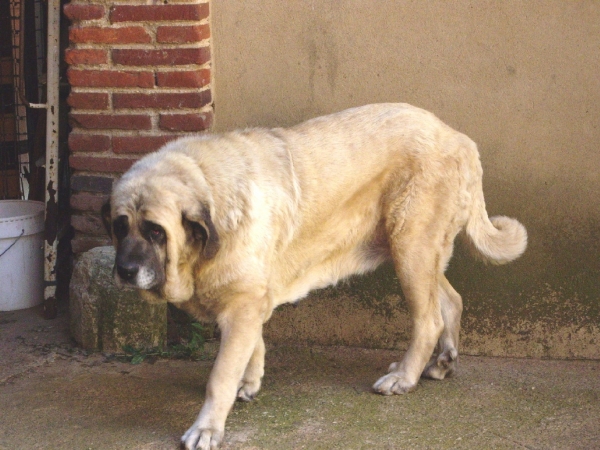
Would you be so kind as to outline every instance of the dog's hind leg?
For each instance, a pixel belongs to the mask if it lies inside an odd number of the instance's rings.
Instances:
[[[434,379],[442,379],[453,374],[456,369],[458,361],[460,322],[463,308],[461,296],[453,288],[445,276],[441,276],[439,283],[439,298],[444,325],[444,329],[438,343],[437,352],[431,359],[423,372],[422,376]]]
[[[433,361],[449,367],[437,370],[430,364],[425,374],[434,377],[443,377],[453,370],[457,355],[458,339],[462,302],[460,297],[445,278],[444,272],[452,254],[453,242],[462,224],[460,190],[455,176],[450,172],[436,180],[430,172],[423,172],[395,192],[401,192],[385,206],[386,228],[390,250],[398,277],[411,314],[412,334],[408,349],[401,361],[390,365],[389,373],[375,383],[374,390],[386,395],[409,392],[415,388],[430,359],[439,340],[440,353]],[[455,167],[451,163],[443,167]]]
[[[426,364],[431,356],[444,327],[439,301],[438,290],[438,273],[439,257],[438,253],[431,244],[430,237],[425,233],[418,233],[421,224],[417,223],[412,232],[406,232],[398,233],[391,243],[392,251],[397,273],[405,297],[409,305],[412,323],[412,337],[407,351],[401,361],[390,366],[390,373],[379,379],[373,387],[375,391],[386,395],[407,393],[414,390]]]
[[[265,348],[264,340],[261,335],[258,341],[248,364],[246,368],[238,389],[237,398],[243,401],[252,401],[260,390],[262,378],[264,374]]]

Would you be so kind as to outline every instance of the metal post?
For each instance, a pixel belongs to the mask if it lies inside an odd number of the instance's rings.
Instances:
[[[44,310],[46,317],[53,317],[56,313],[56,257],[57,253],[58,183],[59,114],[59,44],[60,22],[60,0],[48,0],[47,86],[46,147],[46,185],[45,200],[46,204],[45,225],[45,270]]]

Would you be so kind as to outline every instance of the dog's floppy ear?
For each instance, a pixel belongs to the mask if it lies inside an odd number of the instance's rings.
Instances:
[[[101,217],[104,225],[108,233],[109,237],[113,238],[112,237],[111,211],[111,209],[110,200],[109,200],[102,206],[101,211]]]
[[[203,256],[207,259],[212,259],[219,250],[220,246],[219,236],[212,221],[209,209],[205,205],[201,205],[198,212],[184,212],[183,219],[184,225],[192,239],[198,242],[201,242],[203,246]]]

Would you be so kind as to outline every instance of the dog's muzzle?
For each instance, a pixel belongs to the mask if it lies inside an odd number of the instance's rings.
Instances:
[[[157,278],[155,271],[145,266],[134,263],[117,263],[115,267],[118,278],[122,283],[131,285],[141,289],[150,289],[154,287],[156,283],[155,282]]]

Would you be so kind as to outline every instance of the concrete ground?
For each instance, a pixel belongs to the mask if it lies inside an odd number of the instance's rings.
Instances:
[[[253,403],[236,403],[228,421],[223,449],[600,449],[600,361],[564,361],[493,358],[463,356],[458,376],[441,382],[422,380],[418,390],[405,396],[384,397],[370,392],[371,385],[399,355],[395,351],[348,348],[272,347],[268,351],[266,375],[261,393]],[[181,435],[193,421],[201,405],[211,361],[150,359],[136,365],[118,360],[109,355],[87,354],[75,348],[69,337],[67,317],[64,313],[52,321],[44,321],[36,309],[0,313],[0,449],[176,449]]]

